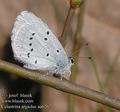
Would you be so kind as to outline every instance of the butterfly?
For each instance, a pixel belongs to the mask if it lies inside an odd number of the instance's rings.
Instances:
[[[33,70],[45,71],[48,73],[53,74],[57,74],[61,76],[61,77],[66,74],[71,74],[71,65],[73,64],[73,60],[70,56],[69,58],[64,50],[64,49],[59,41],[46,24],[39,18],[32,13],[27,11],[22,11],[17,17],[12,31],[11,42],[14,55],[15,59],[23,63],[25,68],[27,68]]]

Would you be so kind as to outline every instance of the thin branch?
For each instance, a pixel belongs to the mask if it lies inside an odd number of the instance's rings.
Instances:
[[[40,84],[48,86],[64,92],[72,94],[77,96],[84,97],[84,98],[89,99],[91,100],[105,105],[111,107],[115,109],[120,110],[120,99],[117,99],[112,97],[96,91],[79,85],[72,83],[66,80],[62,80],[49,76],[44,76],[41,74],[40,73],[31,71],[24,69],[23,68],[13,64],[6,62],[2,60],[0,60],[0,70],[13,74],[17,76],[18,76],[28,79],[32,80],[39,83]]]
[[[72,8],[70,6],[68,12],[66,19],[65,20],[65,21],[63,29],[61,36],[62,38],[64,36],[67,25],[68,19],[70,17],[70,13]]]
[[[73,44],[72,53],[75,53],[73,55],[74,61],[75,59],[74,66],[72,66],[72,73],[70,77],[70,81],[75,82],[78,74],[78,69],[79,55],[82,45],[83,39],[81,35],[82,33],[82,29],[84,16],[85,4],[85,2],[80,6],[79,11],[77,17],[78,17],[77,20],[76,31],[74,37]],[[74,112],[75,108],[74,110],[75,106],[75,99],[73,95],[68,95],[68,109],[67,107],[68,111],[69,112]]]
[[[61,44],[64,46],[65,46],[66,42],[65,44],[66,40],[66,31],[69,25],[71,17],[72,9],[70,6],[69,8],[66,19],[65,20],[64,26],[62,32],[62,33],[59,39],[60,39]]]
[[[111,64],[109,68],[108,73],[105,79],[104,83],[104,87],[106,87],[108,82],[111,78],[113,74],[114,68],[115,70],[115,65],[117,64],[120,54],[120,49],[119,49],[116,55]]]
[[[95,58],[90,48],[88,46],[86,50],[88,54],[92,57],[91,62],[91,63],[93,67],[93,69],[95,73],[94,75],[95,75],[98,85],[100,91],[103,92],[104,92],[103,84],[102,83],[100,79],[100,75],[98,71],[97,65],[95,59]]]

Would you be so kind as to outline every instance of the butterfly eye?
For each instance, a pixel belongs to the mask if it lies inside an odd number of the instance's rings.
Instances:
[[[73,64],[74,63],[74,59],[72,57],[68,57],[69,61]]]
[[[71,63],[73,64],[74,63],[74,59],[72,57],[71,59]]]

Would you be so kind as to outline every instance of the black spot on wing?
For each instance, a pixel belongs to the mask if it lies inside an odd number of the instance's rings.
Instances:
[[[32,47],[31,51],[32,53],[33,49]]]
[[[31,40],[34,38],[32,37],[28,38]]]
[[[59,53],[59,50],[57,50],[57,53]]]
[[[29,58],[30,57],[30,53],[27,53],[27,57]]]
[[[35,64],[37,64],[37,60],[35,60]]]
[[[49,53],[47,53],[46,56],[49,56]]]
[[[29,43],[29,46],[32,46],[32,43]]]
[[[33,37],[35,34],[36,33],[32,33]]]
[[[44,38],[45,41],[49,39],[45,38]]]
[[[49,35],[49,31],[47,31],[47,35]]]

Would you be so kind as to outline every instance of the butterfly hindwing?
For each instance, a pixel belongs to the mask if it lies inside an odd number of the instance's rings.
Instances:
[[[17,18],[12,33],[12,46],[15,58],[25,64],[25,67],[32,69],[51,69],[53,66],[53,68],[57,66],[57,63],[62,63],[62,64],[66,63],[67,59],[67,56],[63,48],[55,36],[48,27],[45,23],[43,23],[41,19],[37,17],[33,14],[26,11],[23,11]]]

